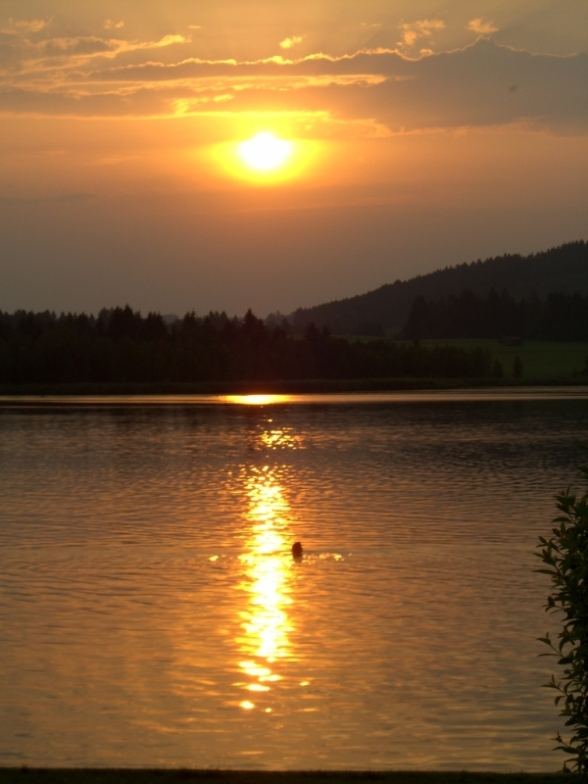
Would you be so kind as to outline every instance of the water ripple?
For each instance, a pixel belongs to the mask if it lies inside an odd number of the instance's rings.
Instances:
[[[539,688],[547,673],[534,638],[545,632],[545,582],[533,572],[535,536],[548,530],[553,511],[552,495],[574,480],[588,443],[586,401],[507,400],[494,404],[477,399],[386,405],[240,406],[0,408],[0,452],[3,480],[0,496],[0,665],[3,671],[0,764],[65,765],[160,765],[214,767],[555,769],[560,761],[550,753],[556,723],[550,697]],[[303,541],[305,558],[295,563],[289,549],[293,541]]]

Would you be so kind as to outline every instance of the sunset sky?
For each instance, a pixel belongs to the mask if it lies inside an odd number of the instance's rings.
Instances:
[[[128,303],[137,309],[174,313],[220,310],[241,314],[250,306],[261,316],[352,295],[444,266],[507,252],[528,252],[588,236],[588,2],[584,0],[231,0],[84,0],[2,0],[0,9],[0,233],[2,240],[0,309],[88,310]],[[278,173],[255,173],[239,158],[238,145],[263,131],[292,143],[292,157]]]

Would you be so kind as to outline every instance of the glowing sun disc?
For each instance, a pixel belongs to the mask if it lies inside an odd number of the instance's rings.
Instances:
[[[292,142],[279,138],[270,132],[261,132],[238,145],[238,154],[243,163],[251,170],[259,172],[273,172],[285,167],[293,153],[293,146]]]

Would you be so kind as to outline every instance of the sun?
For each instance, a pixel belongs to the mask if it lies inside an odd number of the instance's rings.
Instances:
[[[285,186],[309,175],[322,149],[318,141],[291,135],[286,127],[277,126],[273,129],[264,124],[260,124],[255,127],[241,128],[242,133],[238,133],[229,140],[222,141],[205,149],[205,154],[209,160],[220,172],[249,186],[262,187]]]
[[[238,157],[246,167],[253,172],[270,174],[279,172],[287,166],[294,152],[294,146],[292,142],[278,137],[274,133],[267,131],[262,131],[247,140],[240,143],[237,148]]]

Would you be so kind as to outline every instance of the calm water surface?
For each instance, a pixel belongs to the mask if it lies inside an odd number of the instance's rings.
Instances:
[[[0,406],[0,673],[0,764],[316,768],[555,770],[562,764],[551,740],[559,725],[549,692],[540,688],[551,670],[536,640],[549,626],[542,606],[549,586],[535,572],[534,545],[554,517],[553,494],[578,480],[576,466],[586,460],[588,399],[580,393],[562,399],[538,396],[447,395],[297,398],[273,406],[214,399],[141,401],[44,401],[42,406]],[[293,562],[289,548],[298,539],[306,546],[303,562]]]

